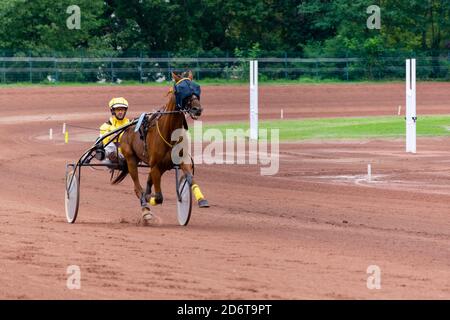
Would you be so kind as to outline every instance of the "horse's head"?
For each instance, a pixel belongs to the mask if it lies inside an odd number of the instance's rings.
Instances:
[[[176,100],[176,109],[181,111],[186,112],[194,119],[196,119],[201,116],[203,109],[200,102],[201,89],[199,85],[193,82],[193,75],[191,71],[179,74],[172,72],[172,77],[175,82],[174,89],[174,93]]]

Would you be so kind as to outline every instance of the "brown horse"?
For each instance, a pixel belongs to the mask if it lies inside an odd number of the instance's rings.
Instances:
[[[151,218],[149,205],[163,204],[163,195],[161,189],[161,176],[168,170],[174,168],[171,153],[177,142],[171,142],[172,133],[178,129],[187,128],[185,113],[196,119],[201,115],[203,109],[200,103],[200,87],[192,81],[194,76],[190,72],[182,74],[171,73],[175,83],[174,88],[168,92],[169,100],[164,108],[148,117],[140,131],[135,133],[134,126],[126,129],[121,139],[120,145],[127,164],[119,175],[112,183],[116,184],[121,182],[129,172],[133,181],[135,194],[139,198],[144,218]],[[209,207],[208,202],[193,179],[193,163],[181,162],[180,167],[192,182],[192,190],[200,208]],[[150,170],[147,181],[146,191],[144,192],[140,184],[138,174],[138,165],[141,161],[150,166]],[[152,194],[153,184],[156,192]]]

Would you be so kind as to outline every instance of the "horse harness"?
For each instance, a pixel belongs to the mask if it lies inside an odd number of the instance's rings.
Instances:
[[[143,156],[145,157],[148,153],[146,141],[147,134],[149,129],[156,126],[158,134],[165,144],[171,148],[172,148],[182,141],[179,140],[173,144],[166,140],[161,133],[159,126],[159,120],[162,115],[190,112],[185,107],[185,101],[187,97],[194,95],[199,99],[201,93],[200,86],[194,83],[188,78],[182,78],[170,89],[169,94],[174,92],[176,100],[176,111],[165,111],[166,106],[157,111],[152,113],[150,116],[146,114],[142,114],[137,125],[135,131],[138,131],[140,138],[144,144]],[[188,130],[188,125],[185,117],[183,117],[183,126],[185,130]],[[193,118],[192,114],[188,114]]]
[[[145,157],[148,153],[146,141],[147,133],[152,127],[156,127],[158,134],[165,144],[172,148],[181,141],[178,141],[172,144],[165,139],[161,133],[159,125],[159,119],[164,115],[178,113],[182,113],[181,111],[167,112],[159,110],[149,115],[144,115],[142,122],[139,126],[138,130],[140,139],[143,141],[144,147],[144,151],[143,156]],[[183,125],[184,129],[188,130],[188,125],[186,120],[184,117],[183,121]]]

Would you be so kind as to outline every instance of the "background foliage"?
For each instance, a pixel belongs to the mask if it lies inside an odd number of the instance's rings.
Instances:
[[[262,77],[292,79],[301,76],[347,80],[400,78],[403,74],[405,57],[415,57],[419,59],[418,77],[437,79],[450,79],[450,0],[444,0],[0,0],[0,57],[154,57],[167,58],[182,57],[203,58],[213,57],[260,58],[264,57],[291,58],[349,57],[361,59],[353,62],[311,63],[261,63]],[[81,65],[75,66],[93,75],[74,75],[70,81],[99,78],[96,70],[110,68],[110,80],[115,79],[114,68],[131,69],[129,78],[138,80],[157,77],[155,73],[166,73],[178,64],[134,64],[110,65],[102,62],[98,65]],[[245,63],[193,63],[187,67],[198,69],[198,74],[214,77],[233,78],[234,74],[247,75]],[[81,8],[81,30],[69,30],[66,25],[68,7],[75,4]],[[366,23],[369,15],[366,11],[370,5],[378,5],[381,9],[381,29],[368,29]],[[3,80],[8,81],[7,72],[15,68],[35,68],[36,64],[17,63],[8,65],[3,62]],[[11,75],[10,80],[34,78],[32,73],[18,77]],[[56,69],[65,65],[54,63],[55,77],[60,78]],[[52,63],[42,63],[42,68],[52,67]],[[46,69],[42,69],[42,76],[33,79],[45,78]],[[147,68],[148,74],[143,74],[142,68]]]
[[[450,48],[450,1],[444,0],[151,0],[1,0],[0,5],[0,48],[42,51],[66,51],[83,49],[110,50],[121,52],[135,51],[158,52],[172,52],[176,54],[211,52],[234,54],[238,50],[245,52],[257,46],[263,51],[297,53],[308,55],[326,54],[335,56],[348,54],[357,55],[372,55],[389,50],[440,52]],[[74,3],[82,9],[81,30],[69,30],[66,26],[66,8]],[[382,30],[370,30],[366,27],[367,7],[374,4],[381,7]]]

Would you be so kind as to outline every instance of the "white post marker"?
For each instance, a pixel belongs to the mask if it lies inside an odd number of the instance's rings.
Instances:
[[[62,132],[64,134],[65,134],[66,128],[66,123],[63,123]]]
[[[283,119],[284,117],[284,111],[282,108],[281,111],[280,118]]]
[[[416,113],[416,59],[407,59],[406,62],[406,152],[416,153],[416,122],[417,118]]]
[[[51,127],[49,130],[49,139],[52,140],[53,138],[53,131]]]
[[[367,176],[369,183],[371,180],[371,164],[368,164],[367,171]]]
[[[254,140],[258,140],[258,61],[252,60],[250,63],[250,139]]]
[[[401,111],[401,105],[399,105],[398,110],[398,114],[400,117]]]

